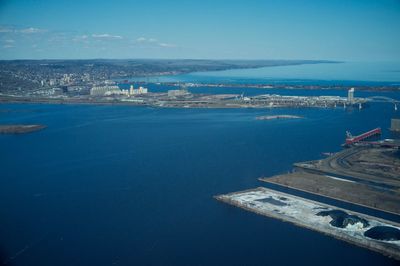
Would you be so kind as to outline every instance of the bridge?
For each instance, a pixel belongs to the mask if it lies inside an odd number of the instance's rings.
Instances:
[[[373,96],[371,97],[367,97],[368,100],[372,102],[383,102],[396,103],[400,103],[400,101],[389,97],[383,96]]]

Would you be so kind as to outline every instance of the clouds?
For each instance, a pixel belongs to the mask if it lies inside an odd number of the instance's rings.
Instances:
[[[101,41],[101,42],[110,43],[117,40],[121,43],[124,43],[130,46],[135,47],[163,47],[168,48],[177,47],[176,45],[162,42],[155,38],[147,38],[142,36],[135,38],[131,38],[124,36],[107,33],[103,33],[99,34],[90,34],[76,35],[71,39],[75,42],[93,43]]]
[[[15,40],[11,39],[6,39],[1,41],[3,42],[2,48],[7,49],[14,48],[15,46],[14,47]]]
[[[30,27],[28,28],[21,29],[17,32],[24,34],[31,34],[42,33],[47,32],[47,30],[38,28]]]
[[[144,37],[140,37],[136,39],[136,42],[141,43],[145,42],[148,40]]]
[[[102,33],[104,34],[94,34],[90,35],[94,38],[101,39],[123,39],[123,37],[119,35],[114,35],[106,33]]]
[[[0,25],[0,33],[8,33],[13,32],[13,29],[7,26],[4,26]]]
[[[77,42],[87,42],[89,38],[89,36],[85,34],[83,35],[77,35],[73,37],[72,36],[72,41]]]
[[[137,38],[136,41],[138,43],[156,43],[157,41],[157,39],[153,38],[147,38],[142,36],[142,37]]]
[[[135,46],[136,45],[138,45],[150,47],[154,47],[171,48],[176,48],[177,46],[178,45],[162,42],[158,41],[158,39],[154,38],[147,38],[142,36],[138,38],[134,41]]]
[[[0,59],[31,58],[35,58],[35,53],[37,57],[43,58],[44,55],[48,54],[50,58],[63,58],[68,55],[68,57],[77,58],[83,57],[88,58],[107,57],[111,58],[148,57],[159,57],[165,55],[165,50],[169,49],[176,53],[179,53],[179,46],[159,39],[154,37],[147,37],[142,35],[126,34],[122,34],[118,32],[105,32],[99,31],[95,32],[81,31],[63,31],[46,29],[30,25],[28,26],[0,25],[0,51],[3,50],[3,53],[0,52]]]
[[[14,26],[0,25],[0,34],[34,34],[47,32],[47,30],[45,29],[33,27],[22,27],[24,28]]]
[[[130,47],[143,48],[152,48],[156,47],[165,48],[173,48],[177,47],[177,45],[159,41],[158,39],[154,38],[149,38],[142,36],[135,38],[130,38],[125,36],[106,33],[97,34],[90,34],[76,35],[71,39],[75,42],[80,42],[88,44],[97,42],[101,41],[102,42],[111,43],[114,41],[119,40],[119,43],[124,43]]]
[[[168,48],[175,48],[178,47],[174,44],[164,43],[159,43],[157,44],[161,47]]]

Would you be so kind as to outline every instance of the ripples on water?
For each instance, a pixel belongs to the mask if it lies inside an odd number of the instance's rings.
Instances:
[[[16,136],[0,135],[0,160],[2,170],[0,180],[0,250],[16,265],[107,265],[117,262],[122,264],[183,265],[193,264],[214,265],[255,265],[259,264],[292,265],[300,262],[312,265],[336,265],[346,260],[355,265],[382,265],[395,264],[392,260],[367,250],[288,224],[233,208],[215,201],[213,195],[262,186],[256,178],[290,171],[294,162],[321,158],[321,153],[337,151],[344,140],[346,130],[357,133],[379,126],[383,129],[383,137],[389,137],[390,118],[397,115],[390,104],[378,103],[362,110],[325,109],[169,109],[123,106],[44,105],[0,105],[1,110],[32,110],[33,112],[0,112],[0,123],[40,123],[49,126],[44,131]],[[299,120],[256,121],[255,116],[277,114],[299,115],[306,118]],[[303,94],[307,91],[296,91]]]

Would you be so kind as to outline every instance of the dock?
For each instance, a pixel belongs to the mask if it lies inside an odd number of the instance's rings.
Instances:
[[[261,187],[253,189],[221,195],[214,197],[220,201],[265,216],[281,220],[302,227],[319,232],[361,247],[367,248],[398,260],[400,260],[400,224],[393,222],[329,205],[288,194],[270,189]]]

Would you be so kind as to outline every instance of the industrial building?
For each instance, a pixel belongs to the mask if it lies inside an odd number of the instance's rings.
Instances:
[[[141,86],[137,89],[135,89],[133,85],[131,85],[129,91],[129,95],[135,95],[146,94],[148,93],[148,89],[144,87]]]
[[[107,85],[103,86],[96,86],[90,89],[90,95],[95,96],[99,96],[115,94],[120,94],[121,91],[119,87],[115,85]]]
[[[131,96],[135,95],[146,94],[148,93],[148,89],[143,87],[139,87],[138,89],[135,89],[133,85],[131,85],[129,90],[127,89],[122,89],[122,90],[116,85],[106,85],[102,86],[97,86],[93,87],[90,91],[90,95],[97,96],[101,96],[120,95]]]

